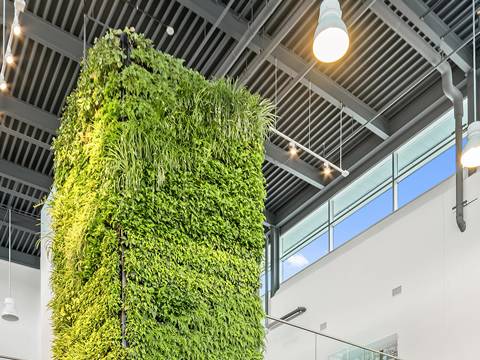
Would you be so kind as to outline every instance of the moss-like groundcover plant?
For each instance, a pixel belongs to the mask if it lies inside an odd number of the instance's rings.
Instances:
[[[51,247],[54,267],[52,277],[53,295],[54,359],[196,359],[200,360],[261,359],[264,334],[262,323],[263,313],[258,295],[260,266],[264,242],[262,223],[265,192],[262,172],[263,146],[267,129],[272,120],[271,104],[226,80],[208,81],[198,73],[184,67],[181,61],[155,50],[150,41],[130,30],[126,30],[132,48],[130,65],[124,66],[125,54],[120,47],[120,31],[110,31],[90,49],[75,90],[68,98],[58,137],[55,141],[55,192],[52,207],[54,237]]]

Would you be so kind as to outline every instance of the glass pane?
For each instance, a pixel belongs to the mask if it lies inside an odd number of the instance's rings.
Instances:
[[[261,285],[260,290],[260,295],[262,298],[265,294],[265,273],[262,273],[260,276],[260,281]],[[269,279],[269,290],[271,289],[270,278]],[[269,270],[268,274],[269,278],[271,276]]]
[[[372,225],[384,218],[393,211],[393,192],[391,188],[390,188],[372,199],[349,215],[334,226],[334,248],[336,248],[348,241]]]
[[[398,151],[398,165],[400,173],[406,168],[430,151],[448,139],[453,137],[455,122],[453,114],[453,110],[450,110],[428,127],[403,146]],[[467,102],[464,100],[464,123],[467,118]]]
[[[298,272],[328,253],[329,247],[329,239],[328,232],[324,232],[320,234],[312,241],[305,246],[282,261],[282,277],[283,281],[286,280]]]
[[[434,158],[422,166],[404,179],[399,182],[398,189],[398,199],[399,207],[403,206],[441,182],[455,173],[455,146],[453,145],[445,151]]]
[[[328,223],[328,203],[326,203],[317,210],[303,220],[298,224],[281,236],[282,256],[300,242],[307,239],[309,236],[323,227]]]
[[[392,157],[388,155],[388,157],[372,169],[363,175],[341,192],[333,198],[334,210],[334,216],[336,217],[345,211],[374,190],[379,188],[392,178]]]

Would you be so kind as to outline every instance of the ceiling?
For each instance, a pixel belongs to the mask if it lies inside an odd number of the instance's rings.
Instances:
[[[53,155],[50,149],[66,97],[75,86],[83,51],[83,26],[85,9],[87,44],[91,44],[109,28],[131,26],[151,39],[158,49],[185,60],[185,65],[196,69],[209,78],[228,76],[277,103],[277,129],[336,164],[342,159],[342,165],[352,173],[348,178],[334,177],[327,179],[320,173],[321,163],[312,156],[302,152],[298,159],[290,160],[286,151],[289,143],[273,134],[266,144],[266,160],[263,166],[267,187],[266,215],[268,223],[286,228],[293,225],[328,197],[349,183],[416,132],[434,119],[432,115],[450,105],[441,92],[440,76],[426,54],[433,52],[446,56],[469,40],[471,35],[470,0],[464,0],[376,0],[345,0],[341,3],[351,42],[348,54],[336,63],[328,65],[315,61],[311,51],[320,0],[86,0],[86,8],[77,0],[30,0],[20,20],[24,28],[24,36],[12,42],[17,65],[7,68],[8,92],[0,97],[0,257],[5,258],[7,254],[6,208],[13,208],[13,261],[38,268],[40,251],[38,244],[40,207],[35,206],[48,194],[53,174]],[[466,85],[465,75],[471,68],[471,51],[467,45],[450,57],[455,83],[463,90]],[[7,0],[7,23],[11,24],[14,2]],[[176,31],[172,37],[166,34],[165,25],[172,25]]]

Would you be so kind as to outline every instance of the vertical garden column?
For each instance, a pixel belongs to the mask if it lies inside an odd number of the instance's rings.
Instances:
[[[264,137],[272,118],[270,104],[225,80],[207,81],[198,73],[185,68],[180,61],[157,51],[140,35],[126,31],[132,48],[130,66],[123,66],[124,54],[120,46],[120,32],[111,31],[90,50],[75,91],[68,98],[59,135],[55,142],[55,194],[52,203],[54,237],[51,247],[53,259],[52,285],[54,294],[52,304],[55,340],[53,350],[55,359],[219,359],[262,359],[264,332],[262,324],[263,313],[258,292],[264,241],[263,233],[264,183],[262,172]],[[126,315],[125,331],[122,333],[122,312]],[[122,268],[126,279],[122,285]]]

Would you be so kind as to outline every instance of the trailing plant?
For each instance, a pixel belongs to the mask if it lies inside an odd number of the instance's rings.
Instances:
[[[272,120],[271,104],[228,80],[207,81],[198,73],[184,67],[181,61],[154,49],[150,41],[126,28],[132,48],[130,65],[124,66],[125,53],[120,48],[119,31],[110,31],[89,50],[75,90],[68,98],[58,137],[54,142],[55,160],[55,193],[52,202],[54,237],[52,244],[53,266],[52,283],[54,295],[51,303],[55,338],[53,351],[55,359],[243,359],[261,359],[264,333],[262,323],[263,313],[258,295],[260,267],[264,243],[263,231],[264,181],[262,173],[263,145],[267,129]],[[127,316],[123,327],[121,320],[122,314]],[[121,282],[123,271],[126,281]]]

